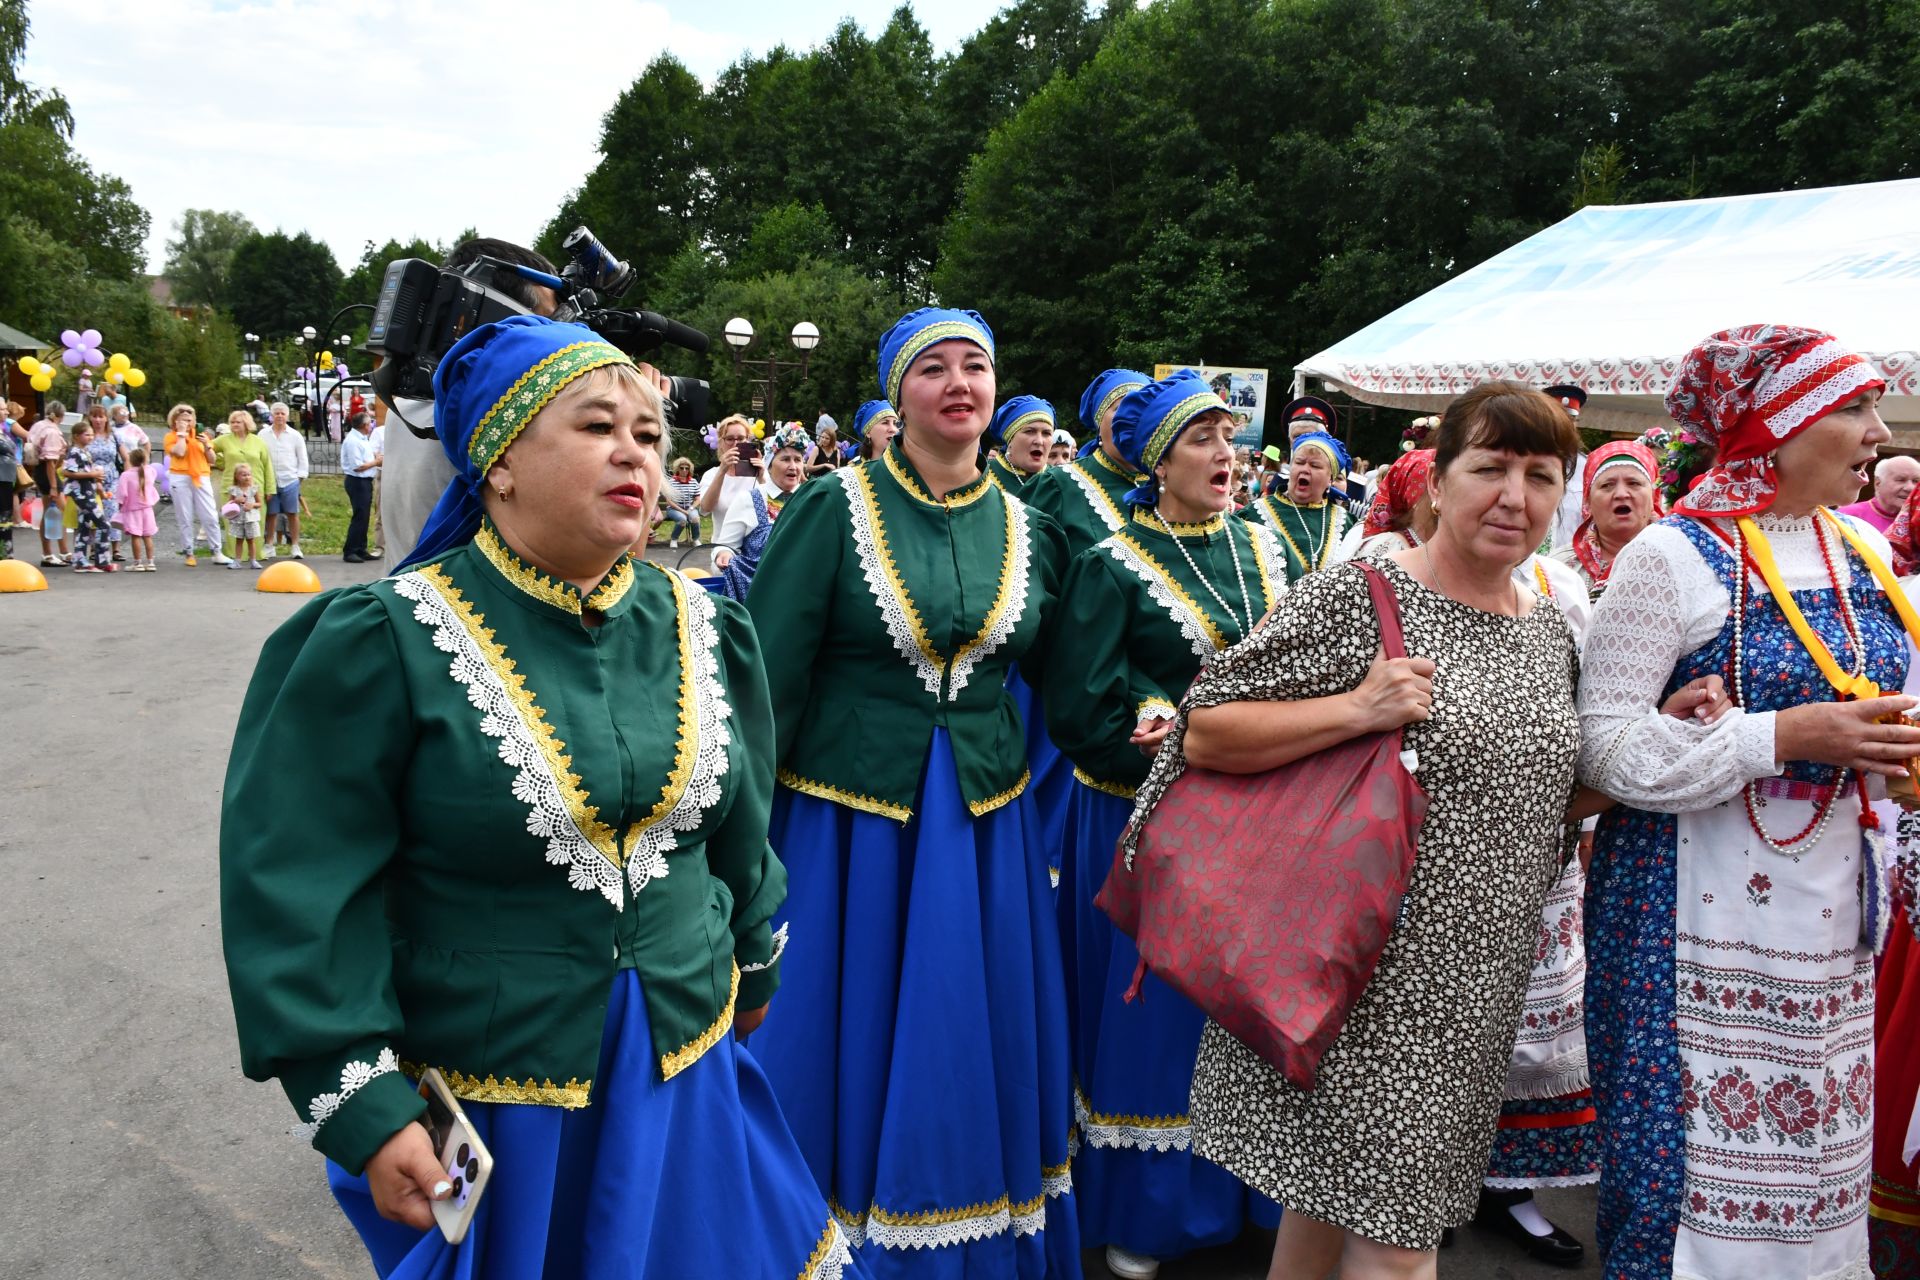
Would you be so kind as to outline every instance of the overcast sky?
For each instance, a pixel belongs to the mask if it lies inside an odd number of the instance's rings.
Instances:
[[[187,207],[240,210],[262,230],[308,231],[329,243],[344,270],[358,262],[366,242],[417,236],[441,243],[468,226],[527,244],[595,162],[600,118],[657,52],[670,51],[708,82],[743,52],[817,45],[845,15],[877,36],[898,0],[569,0],[541,4],[499,0],[33,0],[25,79],[63,92],[74,109],[77,149],[96,169],[125,179],[152,219],[148,269],[159,272],[173,223]],[[939,51],[951,50],[990,18],[1004,0],[917,0],[915,9]]]

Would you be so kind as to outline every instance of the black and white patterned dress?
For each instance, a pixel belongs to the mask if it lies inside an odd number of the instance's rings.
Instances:
[[[1495,1131],[1545,897],[1571,847],[1564,822],[1580,740],[1574,701],[1577,667],[1572,636],[1559,610],[1539,601],[1521,618],[1482,612],[1431,591],[1390,561],[1381,565],[1400,602],[1408,653],[1435,660],[1433,717],[1405,730],[1431,803],[1403,911],[1368,988],[1323,1059],[1314,1091],[1302,1092],[1217,1025],[1209,1024],[1202,1040],[1191,1097],[1195,1151],[1291,1209],[1341,1226],[1373,1240],[1409,1249],[1435,1248],[1442,1228],[1465,1221],[1475,1207]],[[1362,569],[1347,563],[1307,577],[1282,601],[1266,629],[1220,658],[1193,688],[1190,705],[1327,696],[1354,688],[1365,675],[1378,645],[1378,630]],[[1140,797],[1150,804],[1179,769],[1179,740],[1171,737]]]

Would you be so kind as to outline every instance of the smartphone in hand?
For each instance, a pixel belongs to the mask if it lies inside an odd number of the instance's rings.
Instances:
[[[437,1161],[453,1187],[450,1195],[444,1200],[430,1202],[436,1223],[448,1243],[459,1244],[467,1233],[495,1163],[439,1071],[430,1067],[421,1078],[418,1091],[427,1104],[427,1113],[422,1122],[428,1130]]]
[[[759,441],[749,439],[740,445],[731,473],[738,476],[756,476],[759,469],[758,465],[761,454],[761,445]]]

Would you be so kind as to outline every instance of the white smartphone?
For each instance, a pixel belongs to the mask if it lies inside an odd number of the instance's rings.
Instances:
[[[427,1128],[438,1162],[452,1184],[452,1193],[444,1200],[430,1202],[436,1222],[448,1243],[459,1244],[466,1235],[492,1171],[494,1161],[438,1070],[429,1067],[421,1079],[418,1090],[428,1107],[422,1122]]]

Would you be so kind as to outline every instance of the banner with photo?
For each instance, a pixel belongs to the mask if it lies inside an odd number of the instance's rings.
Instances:
[[[1267,403],[1268,369],[1254,368],[1177,364],[1156,364],[1153,371],[1156,380],[1165,378],[1180,370],[1190,370],[1207,379],[1227,404],[1235,419],[1234,439],[1236,444],[1258,449],[1261,442]]]

